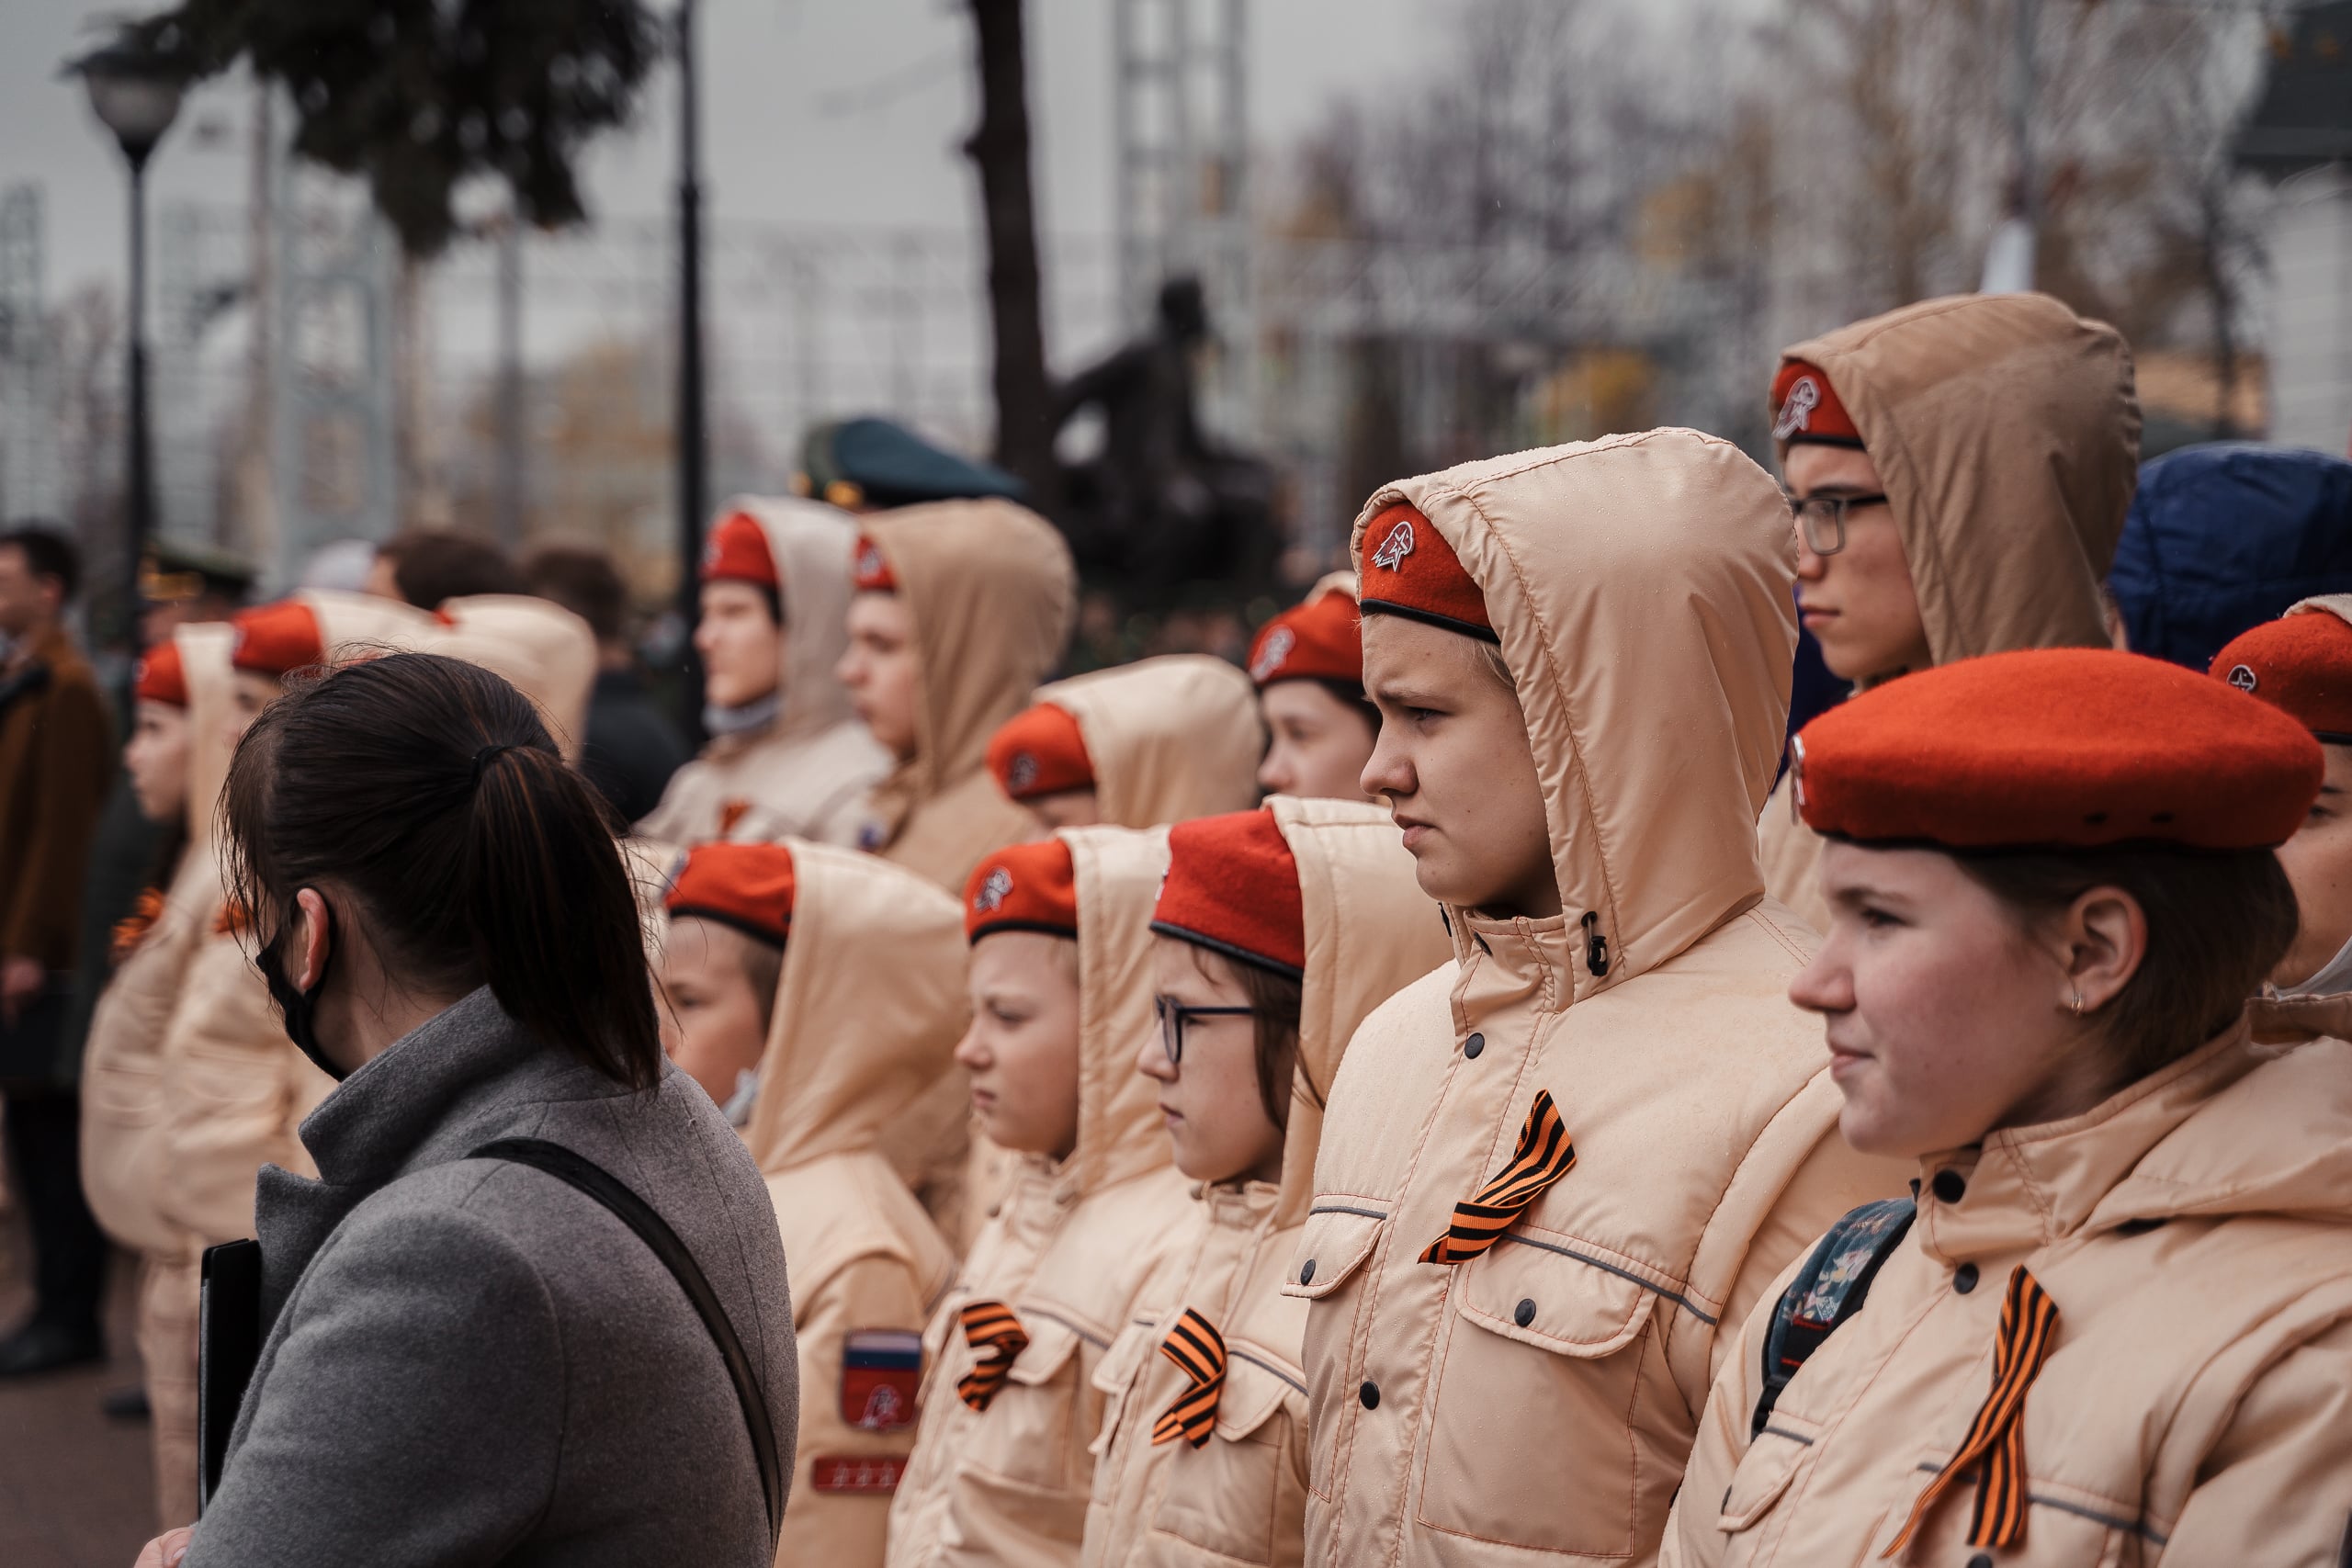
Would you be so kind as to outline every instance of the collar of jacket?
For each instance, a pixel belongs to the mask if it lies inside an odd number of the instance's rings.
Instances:
[[[1566,914],[1541,919],[1493,918],[1449,909],[1460,966],[1453,997],[1465,1032],[1502,1010],[1524,1007],[1545,1013],[1562,1010],[1600,986],[1600,978],[1588,976],[1582,958],[1582,933],[1571,925]]]
[[[2218,1096],[2261,1066],[2264,1058],[2248,1048],[2248,1027],[2242,1021],[2191,1054],[2132,1085],[2081,1115],[2052,1122],[1998,1131],[1976,1147],[1930,1155],[1921,1162],[1917,1234],[1927,1254],[1949,1264],[2028,1251],[2086,1231],[2103,1231],[2134,1218],[2156,1218],[2133,1205],[2109,1202],[2154,1150]],[[1944,1201],[1936,1195],[1938,1176],[1956,1171],[1965,1184],[1959,1202]]]
[[[1211,1227],[1239,1230],[1254,1229],[1272,1214],[1281,1192],[1279,1184],[1256,1179],[1234,1182],[1203,1183],[1196,1192]]]

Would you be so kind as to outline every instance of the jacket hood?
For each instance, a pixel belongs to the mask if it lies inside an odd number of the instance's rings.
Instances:
[[[1302,986],[1297,1067],[1285,1130],[1283,1171],[1272,1223],[1278,1229],[1304,1223],[1315,1194],[1314,1166],[1329,1095],[1348,1043],[1365,1017],[1396,991],[1446,962],[1453,951],[1438,908],[1417,886],[1414,863],[1385,808],[1373,803],[1277,796],[1268,804],[1298,867],[1306,953]]]
[[[185,623],[172,633],[180,653],[188,691],[189,740],[187,804],[188,843],[193,847],[209,843],[232,752],[225,735],[233,690],[232,655],[236,633],[228,622]]]
[[[2107,581],[2120,606],[2132,649],[2203,671],[2226,642],[2311,596],[2352,592],[2352,462],[2324,453],[2240,443],[2221,443],[2182,448],[2144,464]]]
[[[1137,1051],[1157,1032],[1149,921],[1169,862],[1167,829],[1094,827],[1064,830],[1057,835],[1070,850],[1075,875],[1080,971],[1080,1093],[1077,1139],[1062,1168],[1079,1198],[1170,1163],[1173,1150],[1159,1124],[1158,1085],[1135,1069]]]
[[[1521,704],[1544,796],[1555,869],[1568,929],[1580,934],[1586,912],[1607,944],[1606,974],[1590,976],[1580,941],[1574,1000],[1657,967],[1763,895],[1755,824],[1775,778],[1784,730],[1795,636],[1792,530],[1779,486],[1734,445],[1690,430],[1663,429],[1501,457],[1383,487],[1357,518],[1351,547],[1360,567],[1370,519],[1399,501],[1417,507],[1452,547],[1482,593]]]
[[[763,1175],[831,1155],[873,1147],[883,1132],[954,1066],[952,1054],[967,1022],[965,939],[959,902],[915,874],[868,854],[787,838],[795,874],[791,926],[745,1139]]]
[[[860,529],[882,553],[910,609],[920,673],[915,753],[876,790],[876,812],[893,831],[913,806],[984,767],[987,745],[998,727],[1029,703],[1031,694],[1060,658],[1071,627],[1077,584],[1072,558],[1061,536],[1035,513],[1007,501],[984,500],[938,502],[866,515]]]
[[[597,650],[594,633],[583,619],[548,600],[523,595],[490,594],[446,600],[436,614],[446,628],[424,644],[425,650],[472,662],[507,680],[537,706],[567,761],[577,761],[584,744],[588,703],[596,674]]]
[[[2135,486],[2141,421],[2130,354],[2120,334],[2043,294],[1966,295],[1927,300],[1788,347],[1781,355],[1824,370],[1859,430],[1890,498],[1935,663],[2024,648],[2109,644],[2098,587],[2112,558]]]
[[[1221,659],[1204,655],[1171,655],[1080,675],[1039,688],[1034,701],[1060,707],[1077,720],[1094,773],[1101,819],[1106,823],[1139,829],[1249,808],[1257,802],[1256,773],[1265,746],[1254,689],[1245,672]]]
[[[847,647],[846,613],[852,594],[852,558],[859,530],[851,516],[830,505],[799,498],[739,495],[725,502],[719,515],[739,511],[755,520],[764,535],[779,575],[786,624],[780,644],[779,690],[785,696],[777,733],[791,738],[819,734],[854,717],[849,694],[834,672]]]

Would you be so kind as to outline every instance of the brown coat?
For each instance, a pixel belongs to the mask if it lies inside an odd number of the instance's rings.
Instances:
[[[2109,566],[2136,485],[2141,420],[2130,353],[2119,333],[2042,294],[1960,296],[1924,301],[1785,348],[1782,355],[1823,369],[1860,431],[1892,506],[1935,663],[2024,648],[2108,645],[2098,587]],[[1796,818],[1785,779],[1758,820],[1767,889],[1817,929],[1826,929],[1828,911],[1816,887],[1820,839]]]
[[[72,971],[79,956],[75,951],[89,847],[113,770],[112,746],[106,705],[93,673],[62,628],[52,628],[29,646],[30,662],[0,680],[27,680],[26,689],[0,710],[0,956],[35,958],[49,971]]]
[[[1762,896],[1754,827],[1781,747],[1794,629],[1788,512],[1770,479],[1729,444],[1685,431],[1657,431],[1510,456],[1383,488],[1356,525],[1398,500],[1418,505],[1480,585],[1529,726],[1565,916],[1507,919],[1449,908],[1455,961],[1374,1010],[1351,1043],[1330,1097],[1311,1209],[1284,1292],[1309,1302],[1305,1359],[1313,1423],[1307,1562],[1321,1567],[1399,1562],[1495,1564],[1653,1558],[1719,1355],[1718,1324],[1738,1321],[1797,1251],[1855,1203],[1900,1189],[1901,1168],[1855,1156],[1842,1142],[1817,1023],[1790,1006],[1785,989],[1809,948],[1786,911]],[[1556,1101],[1577,1158],[1481,1257],[1450,1267],[1419,1260],[1464,1202],[1508,1165],[1538,1089]]]
[[[956,1256],[876,1147],[882,1131],[940,1078],[964,1079],[951,1055],[967,1018],[960,903],[905,871],[854,851],[790,840],[796,887],[791,930],[745,1140],[766,1181],[787,1260],[801,1381],[797,1454],[776,1562],[879,1568],[892,1495],[884,1477],[912,1450],[916,1412],[914,1378],[894,1379],[879,1399],[843,1369],[851,1336],[888,1331],[919,1337],[955,1274]]]
[[[2249,1050],[2241,1027],[2075,1119],[1993,1134],[1980,1145],[1923,1159],[1919,1216],[1856,1311],[1804,1362],[1758,1438],[1748,1437],[1770,1304],[1760,1308],[1723,1365],[1674,1520],[1665,1561],[1678,1565],[1878,1562],[1986,1398],[2007,1280],[2024,1266],[2059,1309],[2054,1342],[2023,1404],[2027,1513],[2024,1540],[1994,1554],[2002,1564],[2249,1564],[2334,1568],[2352,1514],[2352,1046],[2330,1039],[2279,1054]],[[1965,1478],[1931,1505],[1897,1562],[1962,1563],[1975,1485]]]
[[[926,1336],[922,1426],[891,1513],[888,1561],[895,1568],[991,1563],[1015,1568],[1072,1568],[1080,1554],[1104,1400],[1094,1381],[1104,1353],[1142,1306],[1138,1296],[1182,1228],[1191,1201],[1158,1124],[1156,1085],[1134,1070],[1136,1045],[1152,1029],[1148,918],[1167,862],[1167,831],[1094,828],[1062,832],[1073,856],[1080,929],[1080,1089],[1078,1141],[1066,1160],[1024,1156],[1012,1187],[989,1217]],[[962,1306],[981,1300],[1009,1305],[1029,1337],[987,1410],[976,1412],[957,1398],[957,1383],[978,1359],[959,1327]]]
[[[1203,1189],[1185,1237],[1143,1295],[1160,1311],[1128,1326],[1097,1369],[1094,1386],[1107,1397],[1081,1562],[1089,1568],[1203,1568],[1236,1563],[1291,1568],[1304,1560],[1308,1446],[1306,1377],[1300,1364],[1307,1305],[1281,1292],[1313,1199],[1323,1104],[1349,1040],[1366,1013],[1396,989],[1445,961],[1449,952],[1437,909],[1418,890],[1413,863],[1385,808],[1363,803],[1276,797],[1271,805],[1298,866],[1306,939],[1296,1077],[1290,1099],[1281,1179]],[[1159,1349],[1188,1308],[1209,1318],[1228,1345],[1228,1368],[1213,1437],[1203,1448],[1151,1441],[1155,1419],[1184,1392],[1189,1381]]]
[[[780,714],[769,727],[743,734],[716,737],[671,779],[658,806],[635,829],[641,835],[679,847],[714,840],[769,841],[789,837],[854,846],[865,822],[867,795],[889,773],[890,758],[856,717],[834,671],[847,645],[845,622],[857,525],[836,508],[802,499],[737,496],[721,510],[743,512],[760,524],[779,572],[785,624],[779,645]]]

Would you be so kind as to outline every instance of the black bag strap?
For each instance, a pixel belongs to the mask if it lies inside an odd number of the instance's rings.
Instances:
[[[736,1391],[760,1472],[772,1547],[780,1532],[784,1482],[767,1404],[742,1346],[716,1293],[684,1242],[650,1205],[619,1179],[573,1150],[546,1140],[506,1137],[478,1147],[467,1157],[507,1161],[537,1168],[592,1198],[628,1225],[668,1269],[702,1318],[721,1356]]]
[[[1805,1361],[1840,1323],[1860,1310],[1876,1273],[1907,1234],[1916,1214],[1916,1200],[1906,1197],[1866,1204],[1841,1217],[1823,1237],[1778,1302],[1762,1348],[1762,1386],[1751,1421],[1751,1439],[1762,1434],[1780,1396]]]

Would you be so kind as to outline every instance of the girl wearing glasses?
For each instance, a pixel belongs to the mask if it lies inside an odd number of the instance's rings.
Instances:
[[[1132,1072],[1134,1042],[1153,1030],[1148,964],[1151,902],[1168,865],[1168,831],[1086,827],[994,852],[978,865],[964,894],[973,1021],[955,1056],[968,1071],[977,1127],[1019,1161],[1007,1190],[986,1206],[967,1258],[924,1335],[921,1428],[891,1507],[886,1561],[893,1567],[988,1562],[1047,1567],[1078,1562],[1103,1404],[1098,1369],[1190,1208],[1186,1188],[1156,1134],[1153,1087]]]
[[[1170,831],[1170,868],[1154,910],[1152,967],[1160,1032],[1138,1049],[1135,1065],[1156,1092],[1180,1172],[1199,1184],[1192,1223],[1146,1297],[1159,1312],[1130,1324],[1096,1378],[1110,1392],[1082,1560],[1091,1568],[1134,1564],[1297,1564],[1304,1557],[1307,1451],[1305,1377],[1299,1367],[1306,1303],[1280,1294],[1313,1196],[1312,1172],[1324,1098],[1357,1022],[1394,991],[1445,960],[1443,925],[1413,882],[1413,863],[1381,808],[1368,804],[1278,797],[1264,809],[1181,823]]]
[[[2130,354],[2119,333],[2042,294],[1968,295],[1923,301],[1784,349],[1770,396],[1775,442],[1794,518],[1799,606],[1833,675],[1864,687],[1907,671],[2005,649],[2109,644],[2099,592],[2134,491],[2141,422]],[[1759,819],[1767,890],[1820,930],[1829,918],[1817,888],[1820,840],[1796,819],[1785,778]]]

